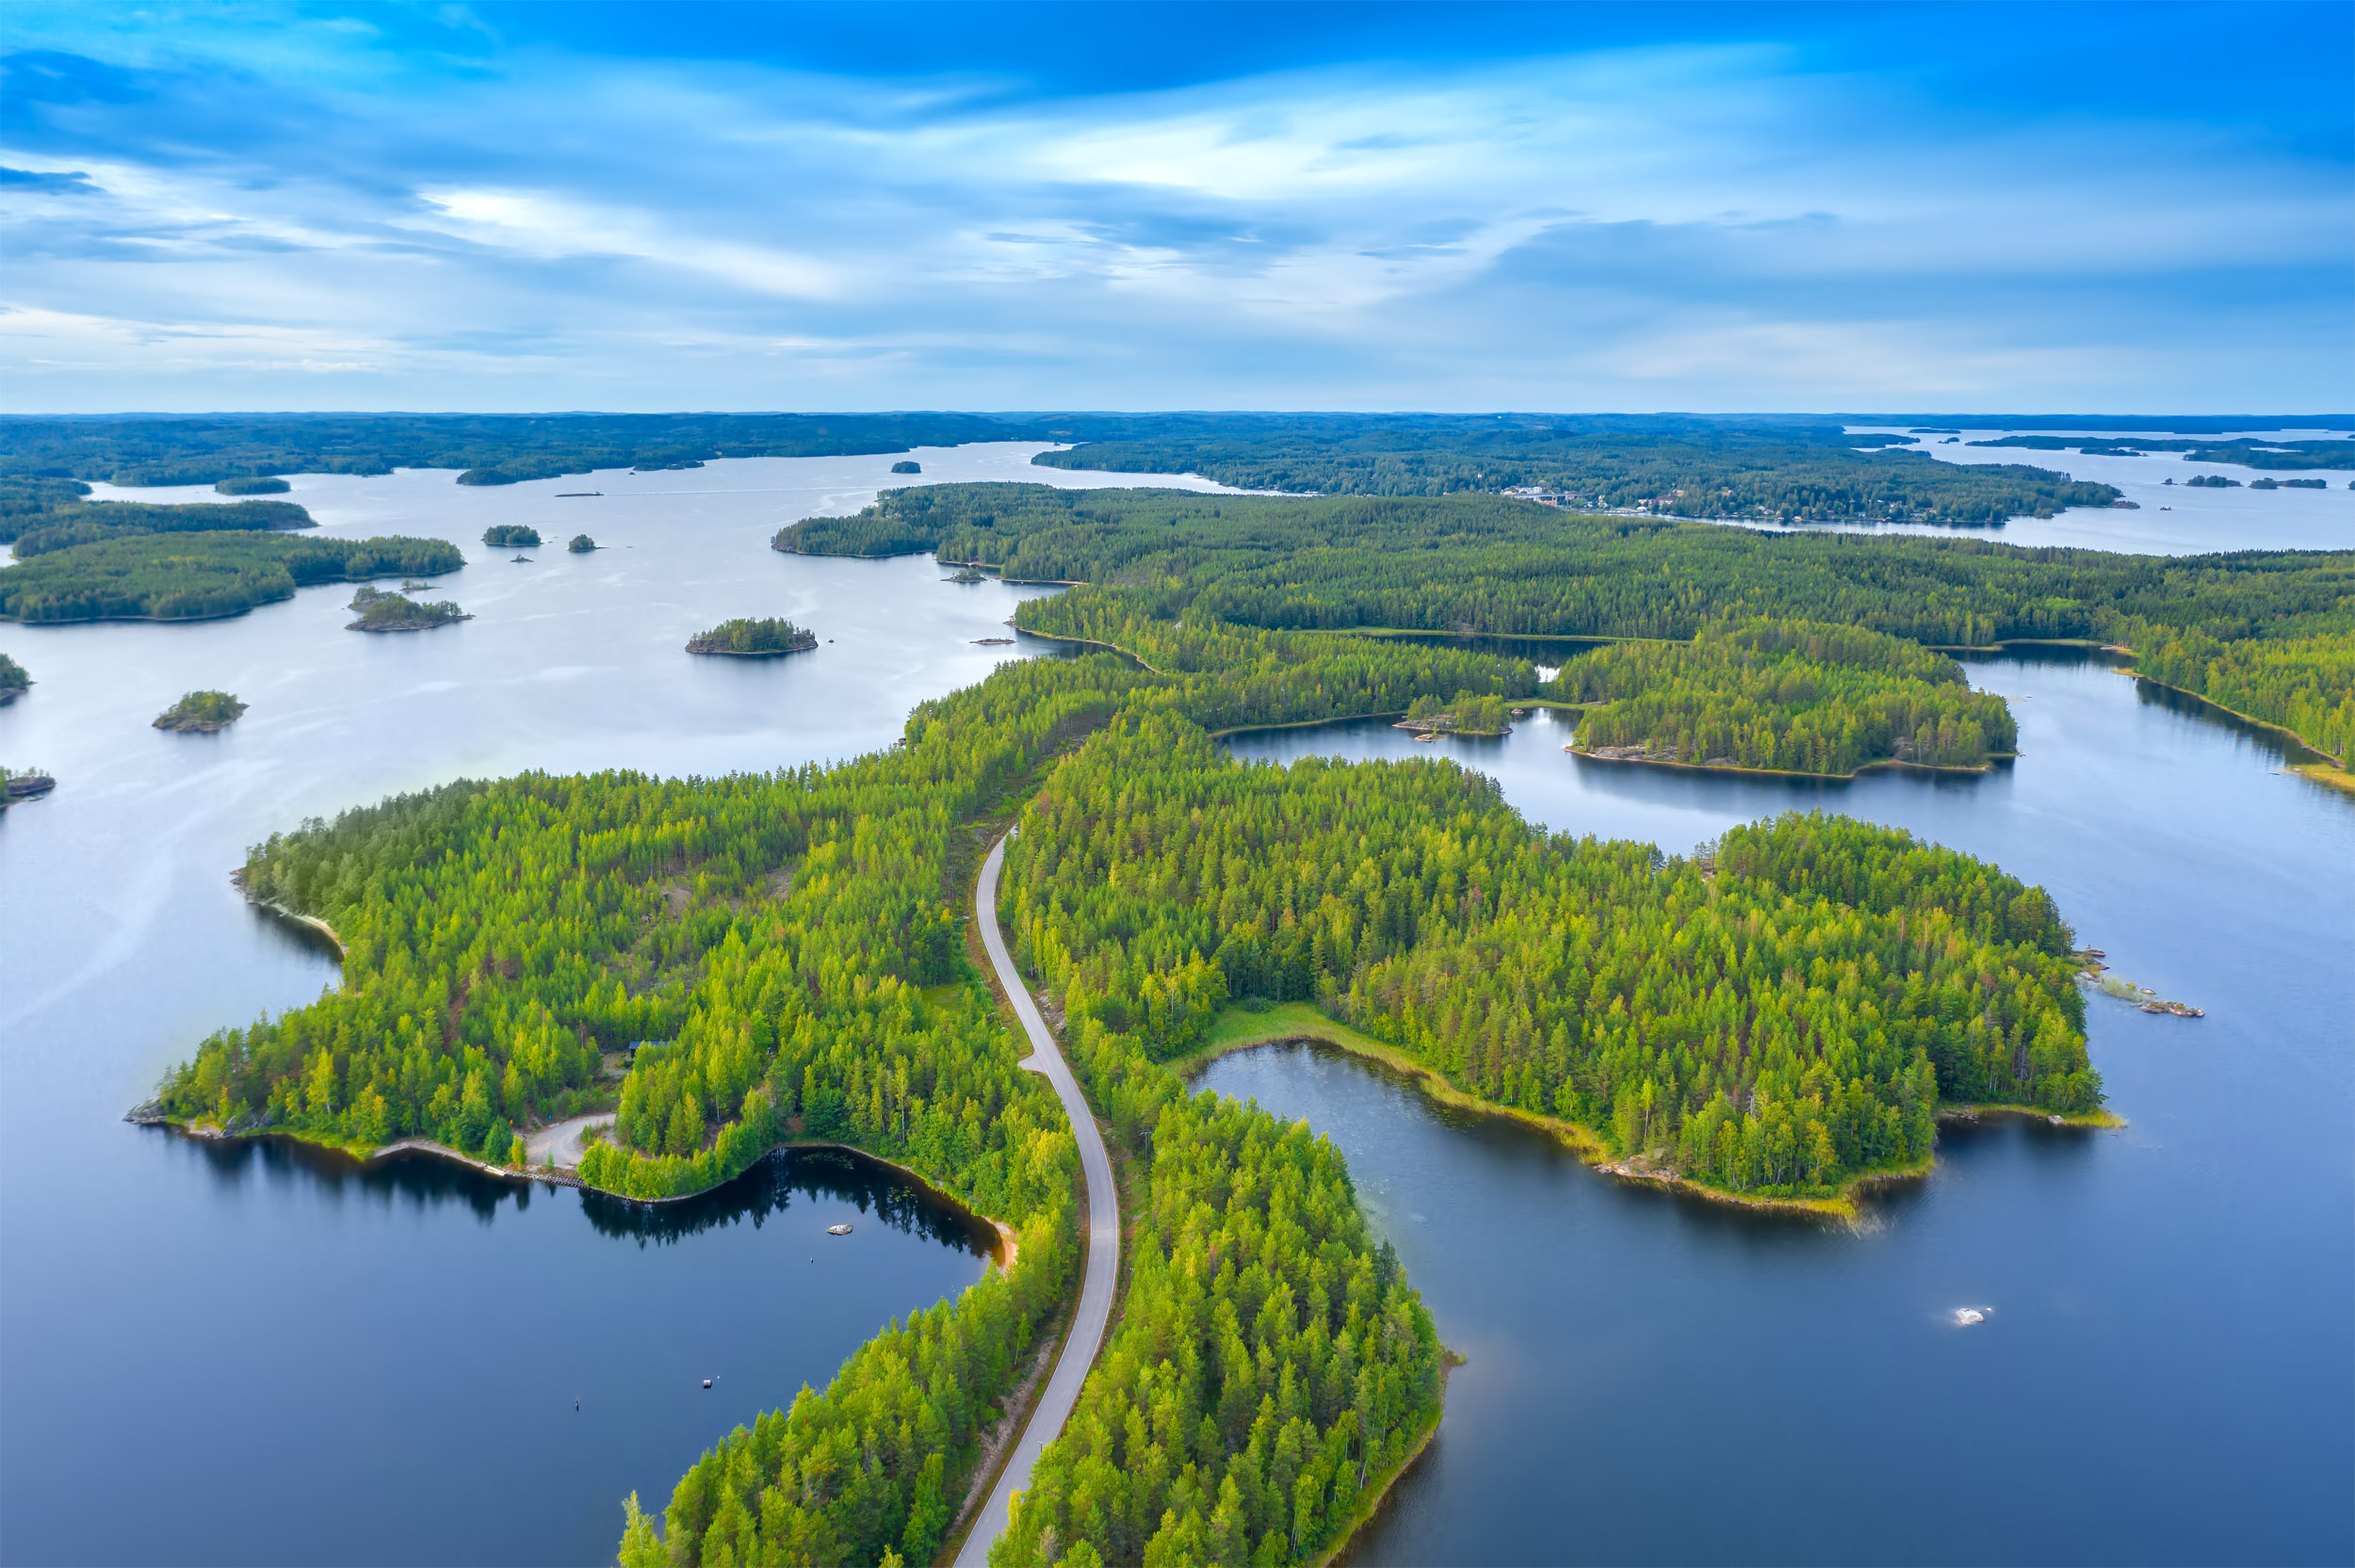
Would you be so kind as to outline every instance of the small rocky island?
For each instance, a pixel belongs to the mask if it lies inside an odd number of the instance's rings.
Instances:
[[[572,553],[590,553],[595,551],[598,547],[593,538],[584,533],[574,536],[567,544],[567,550]]]
[[[1395,722],[1394,727],[1418,732],[1417,739],[1432,739],[1442,734],[1472,736],[1499,736],[1509,733],[1504,700],[1498,696],[1459,692],[1453,703],[1443,703],[1435,696],[1417,697],[1405,718]]]
[[[226,728],[245,713],[248,705],[232,694],[217,690],[191,691],[154,719],[154,727],[178,734],[216,733]]]
[[[965,565],[948,580],[959,584],[968,585],[981,583],[989,580],[986,574],[969,563]]]
[[[404,593],[364,587],[356,592],[349,607],[360,612],[358,619],[348,623],[347,629],[364,632],[385,633],[422,631],[473,618],[452,602],[423,603],[408,598]]]
[[[0,810],[10,803],[44,795],[56,786],[56,779],[39,768],[17,769],[0,764]]]
[[[693,655],[748,657],[769,657],[814,650],[818,643],[814,634],[788,621],[777,619],[748,619],[739,618],[696,635],[686,643],[686,651]]]
[[[891,465],[890,472],[894,474],[904,475],[921,474],[920,464],[914,461],[900,461]]]
[[[528,525],[501,525],[486,528],[481,540],[486,545],[495,548],[518,548],[538,547],[543,542],[536,529]]]

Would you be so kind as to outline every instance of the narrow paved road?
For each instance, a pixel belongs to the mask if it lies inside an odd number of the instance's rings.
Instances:
[[[1114,1293],[1119,1260],[1120,1222],[1116,1191],[1108,1155],[1087,1103],[1010,957],[996,916],[997,893],[1006,840],[1001,838],[986,857],[976,889],[976,916],[989,959],[1028,1035],[1033,1052],[1021,1064],[1045,1075],[1057,1091],[1078,1140],[1088,1195],[1090,1238],[1085,1275],[1075,1320],[1044,1391],[956,1560],[956,1568],[984,1568],[990,1548],[1008,1525],[1013,1498],[1027,1488],[1040,1450],[1063,1431],[1105,1334]]]

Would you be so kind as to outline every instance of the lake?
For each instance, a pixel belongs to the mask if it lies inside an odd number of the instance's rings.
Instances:
[[[1446,1341],[1463,1353],[1437,1440],[1350,1554],[1356,1563],[2342,1563],[2355,1557],[2355,1095],[2347,1021],[2355,1011],[2355,802],[2281,769],[2279,746],[2087,659],[1974,661],[1973,683],[2016,699],[2022,758],[1987,778],[1870,773],[1849,785],[1792,784],[1591,762],[1563,753],[1569,725],[1542,714],[1502,740],[1420,743],[1379,722],[1234,737],[1231,750],[1249,758],[1448,756],[1495,776],[1514,806],[1555,831],[1644,839],[1681,852],[1745,819],[1818,806],[1908,829],[2042,883],[2117,973],[2208,1010],[2191,1022],[2089,997],[2090,1050],[2126,1130],[2102,1135],[2006,1121],[1944,1128],[1935,1174],[1875,1199],[1860,1228],[1760,1216],[1599,1176],[1535,1132],[1439,1107],[1357,1059],[1292,1045],[1215,1060],[1198,1082],[1307,1122],[1340,1144],[1378,1229],[1395,1240]],[[1953,1312],[1991,1305],[1988,1323],[1959,1330]]]
[[[294,480],[328,532],[414,532],[460,542],[473,564],[435,585],[478,619],[413,638],[346,634],[348,589],[317,589],[232,621],[0,630],[39,684],[0,716],[0,758],[57,773],[57,794],[0,817],[0,1556],[18,1562],[534,1562],[610,1560],[626,1491],[658,1507],[683,1467],[729,1427],[825,1378],[888,1317],[953,1295],[985,1266],[964,1224],[869,1165],[797,1156],[662,1215],[412,1159],[372,1169],[283,1144],[214,1147],[119,1121],[204,1034],[317,996],[334,961],[238,898],[226,875],[270,831],[455,776],[615,767],[702,775],[853,756],[896,738],[908,707],[1052,645],[983,646],[1031,588],[950,584],[927,558],[869,562],[777,556],[768,535],[800,515],[853,510],[892,478],[887,457],[717,461],[700,470],[462,489],[445,472]],[[2022,761],[1984,780],[1898,776],[1817,788],[1574,762],[1551,719],[1498,741],[1420,745],[1379,724],[1241,740],[1244,754],[1446,754],[1495,773],[1518,806],[1551,826],[1688,847],[1738,820],[1810,803],[1906,825],[2046,883],[2120,973],[2209,1010],[2193,1023],[2093,1003],[2093,1048],[2127,1132],[2088,1136],[2012,1125],[1948,1133],[1938,1175],[1879,1203],[1865,1233],[1761,1219],[1608,1182],[1514,1130],[1447,1117],[1354,1065],[1277,1049],[1217,1062],[1208,1081],[1311,1121],[1347,1149],[1362,1192],[1470,1364],[1455,1374],[1443,1436],[1358,1552],[1363,1561],[2347,1560],[2355,1451],[2349,1017],[2355,802],[2282,773],[2274,746],[2087,662],[1974,663],[1973,678],[2021,702]],[[687,636],[731,615],[788,615],[827,639],[816,653],[765,663],[688,657]],[[1014,446],[918,452],[925,479],[1141,480],[1040,468]],[[252,708],[221,736],[164,736],[148,721],[185,690],[233,689]],[[526,565],[474,542],[506,521],[550,536]],[[1962,1303],[1997,1308],[1980,1330],[1941,1324]],[[566,556],[577,530],[607,548]]]
[[[2247,483],[2266,474],[2241,465],[2188,462],[2181,452],[2154,452],[2140,456],[2088,456],[2081,451],[1973,446],[1973,442],[2000,439],[2014,432],[1969,428],[1951,441],[1943,432],[1918,436],[1912,448],[1943,461],[1966,464],[2013,463],[2061,472],[2080,480],[2115,485],[2136,508],[2071,508],[2049,519],[2015,518],[1997,527],[1959,529],[1910,525],[1876,526],[1868,531],[1975,537],[2027,546],[2052,545],[2167,555],[2254,549],[2347,549],[2355,540],[2355,443],[2342,431],[2308,429],[2233,432],[2261,440],[2334,439],[2347,441],[2348,461],[2337,469],[2273,472],[2275,479],[2325,479],[2329,490],[2249,490]],[[2242,481],[2240,488],[2190,488],[2184,482],[2195,475],[2218,475]],[[2132,440],[2134,433],[2038,431],[2059,439]],[[1907,434],[1908,427],[1849,426],[1851,432]]]
[[[628,1205],[497,1181],[418,1158],[373,1168],[282,1144],[222,1149],[120,1121],[207,1033],[312,999],[337,976],[333,955],[244,904],[227,880],[249,844],[313,816],[461,776],[620,768],[700,775],[846,758],[889,745],[915,703],[979,681],[1003,658],[1060,652],[1058,643],[981,646],[1036,588],[950,584],[929,559],[829,560],[776,554],[770,534],[802,515],[854,511],[890,483],[888,456],[726,461],[701,469],[459,488],[446,470],[293,480],[326,534],[414,533],[460,542],[471,564],[434,584],[477,619],[416,636],[348,634],[349,587],[312,589],[238,618],[195,624],[0,625],[0,647],[31,670],[32,693],[0,711],[0,759],[54,772],[57,793],[0,815],[0,1549],[11,1563],[609,1562],[630,1489],[658,1508],[685,1466],[731,1426],[818,1384],[888,1318],[953,1295],[981,1276],[984,1259],[964,1228],[872,1169],[796,1157],[642,1227]],[[690,657],[681,646],[693,632],[737,615],[787,615],[826,639],[816,652],[770,662]],[[1026,466],[1036,444],[917,451],[928,482],[1003,477],[1086,486],[1094,477]],[[252,709],[222,735],[169,736],[149,721],[185,691],[231,689]],[[484,526],[515,522],[549,537],[527,565],[478,543]],[[573,557],[561,542],[583,530],[603,548]]]

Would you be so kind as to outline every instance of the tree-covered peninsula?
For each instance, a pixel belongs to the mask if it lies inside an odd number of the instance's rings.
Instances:
[[[769,657],[814,650],[818,645],[816,635],[788,621],[772,618],[755,619],[737,618],[697,634],[687,642],[685,651],[695,655],[751,657]]]
[[[2002,697],[1970,689],[1960,666],[1944,655],[1884,634],[1816,622],[1730,619],[1705,625],[1691,643],[1630,640],[1571,657],[1547,690],[1556,699],[1594,706],[1578,723],[1578,752],[1611,760],[1759,769],[1845,777],[1865,767],[1889,763],[1981,769],[2016,748],[2016,726]]]
[[[32,681],[26,669],[6,654],[0,654],[0,706],[6,705],[28,690]]]
[[[154,727],[174,733],[216,733],[228,727],[246,712],[248,705],[231,693],[210,689],[189,692],[154,719]]]
[[[281,501],[246,500],[232,502],[169,505],[114,502],[89,504],[69,503],[8,520],[14,553],[20,560],[81,545],[150,535],[254,531],[297,531],[317,525],[304,507]]]
[[[1928,1156],[1940,1101],[2022,1104],[2066,1115],[2096,1111],[2101,1082],[2087,1062],[2071,935],[2046,895],[1973,859],[1841,817],[1791,816],[1733,831],[1702,857],[1669,860],[1649,846],[1535,834],[1488,780],[1444,763],[1240,765],[1183,721],[1158,718],[1114,723],[1048,779],[1009,859],[1017,951],[1061,1002],[1083,1054],[1092,1026],[1134,1037],[1156,1059],[1188,1054],[1229,998],[1313,1001],[1482,1101],[1568,1124],[1582,1139],[1700,1186],[1747,1197],[1826,1198],[1860,1173],[1915,1167]]]
[[[458,570],[464,562],[457,548],[439,541],[392,537],[359,540],[307,538],[258,532],[139,534],[80,544],[41,555],[0,572],[0,616],[20,621],[52,622],[118,619],[196,620],[237,614],[266,603],[290,598],[298,587],[395,575],[432,575]]]

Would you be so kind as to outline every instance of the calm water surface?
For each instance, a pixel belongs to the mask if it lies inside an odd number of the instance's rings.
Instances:
[[[983,647],[1031,589],[947,583],[929,560],[829,561],[776,555],[769,535],[802,515],[854,510],[894,477],[886,457],[716,462],[701,470],[458,488],[447,471],[294,480],[327,533],[406,532],[460,542],[470,564],[434,585],[477,619],[417,636],[348,634],[349,587],[313,589],[239,618],[194,625],[0,626],[0,643],[38,683],[0,716],[0,759],[54,772],[57,794],[0,815],[0,1559],[14,1562],[530,1563],[610,1560],[627,1491],[658,1504],[686,1464],[730,1426],[824,1381],[885,1320],[962,1290],[984,1267],[964,1230],[869,1169],[799,1159],[641,1227],[629,1206],[495,1182],[416,1159],[367,1170],[284,1146],[219,1149],[120,1122],[206,1033],[312,999],[336,977],[334,959],[242,903],[226,880],[249,844],[305,818],[462,776],[621,767],[682,776],[853,757],[896,739],[909,708],[1051,644]],[[692,658],[681,647],[692,632],[735,615],[788,615],[828,639],[815,653],[770,662]],[[1085,485],[1091,477],[1025,467],[1033,445],[918,451],[927,481],[1008,477]],[[154,714],[192,687],[234,690],[252,711],[220,736],[169,736],[149,727]],[[487,525],[533,523],[549,542],[520,565],[477,542]],[[894,1217],[829,1241],[823,1227],[864,1209]],[[571,557],[561,542],[582,530],[605,548]]]
[[[2180,452],[2153,452],[2140,457],[2088,456],[2081,451],[1973,446],[1971,442],[1999,439],[2013,432],[1971,428],[1950,445],[1942,433],[1921,436],[1913,448],[1943,461],[1966,464],[2014,463],[2062,472],[2081,480],[2115,485],[2139,509],[2071,508],[2049,519],[2018,518],[1992,528],[1954,529],[1910,525],[1884,526],[1867,531],[1975,537],[2019,545],[2054,545],[2166,555],[2255,549],[2355,549],[2355,443],[2343,432],[2313,429],[2233,432],[2258,440],[2331,439],[2346,441],[2347,461],[2336,469],[2273,472],[2272,478],[2325,479],[2330,489],[2249,491],[2248,482],[2266,475],[2241,465],[2187,462]],[[2242,481],[2240,488],[2188,488],[2184,481],[2196,475],[2218,475]],[[2131,442],[2134,432],[2089,432],[2088,439]],[[1851,431],[1906,433],[1901,428],[1852,426]],[[2071,440],[2071,431],[2034,432]]]
[[[1877,1202],[1864,1229],[1760,1218],[1601,1178],[1528,1131],[1447,1111],[1350,1059],[1281,1046],[1220,1059],[1201,1082],[1308,1122],[1342,1147],[1376,1225],[1396,1241],[1449,1343],[1463,1352],[1438,1441],[1353,1555],[1363,1563],[2281,1563],[2355,1560],[2355,1106],[2348,1020],[2355,1010],[2355,802],[2290,774],[2264,737],[2212,722],[2099,664],[1999,659],[1972,666],[1974,683],[2017,699],[2022,757],[2011,769],[1967,782],[1886,774],[1818,787],[1593,764],[1561,752],[1568,727],[1542,717],[1501,741],[1419,744],[1378,723],[1237,738],[1244,757],[1451,755],[1499,779],[1509,801],[1552,829],[1688,848],[1735,823],[1786,809],[1822,807],[1901,826],[2041,882],[2119,973],[2208,1009],[2200,1022],[2148,1016],[2099,996],[2089,1002],[2091,1052],[2128,1130],[2096,1135],[2009,1123],[1943,1132],[1936,1174]],[[1953,1308],[1993,1305],[1988,1325],[1956,1330]]]

